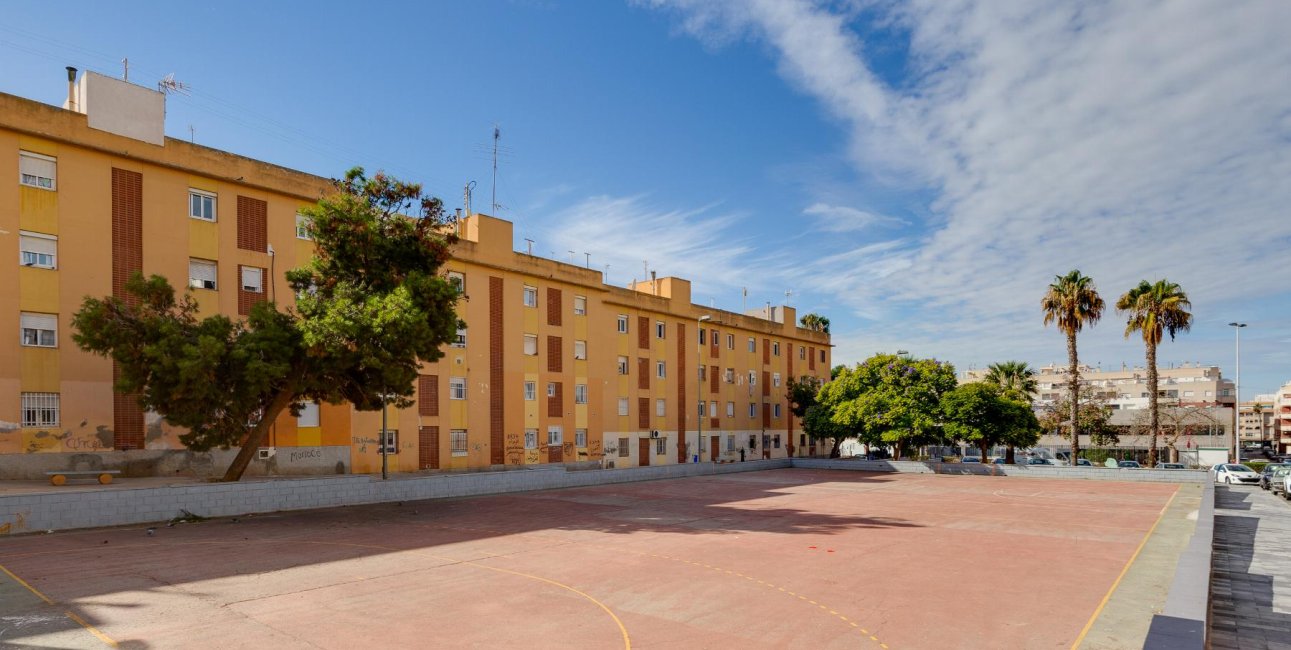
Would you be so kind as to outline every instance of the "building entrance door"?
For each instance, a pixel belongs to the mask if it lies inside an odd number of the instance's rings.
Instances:
[[[710,436],[710,460],[715,461],[718,459],[719,453],[720,436]]]
[[[639,466],[645,467],[650,465],[651,446],[652,440],[647,438],[639,439]]]

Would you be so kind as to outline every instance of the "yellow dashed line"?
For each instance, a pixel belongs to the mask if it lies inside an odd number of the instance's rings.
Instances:
[[[858,627],[858,624],[854,622],[850,622],[849,620],[849,624],[853,627]]]
[[[838,616],[839,615],[837,611],[831,610],[829,610],[829,613],[832,615]]]

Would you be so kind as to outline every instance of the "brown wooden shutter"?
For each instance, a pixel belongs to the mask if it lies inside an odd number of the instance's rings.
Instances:
[[[719,331],[715,329],[711,330],[710,351],[710,357],[715,359],[719,357]]]
[[[490,463],[496,465],[504,464],[505,458],[504,419],[505,397],[504,366],[504,282],[502,277],[489,276],[489,375],[490,379],[489,394],[489,445]]]
[[[552,382],[554,385],[554,395],[549,395],[548,400],[548,418],[558,418],[563,417],[563,386],[562,382]]]
[[[649,430],[651,421],[650,416],[650,401],[648,397],[638,397],[638,427],[643,430]]]
[[[815,370],[816,362],[816,353],[814,347],[808,347],[808,364],[809,370]]]
[[[770,363],[771,348],[769,339],[764,338],[762,342],[763,349],[762,354],[763,359],[762,360],[765,365]]]
[[[423,426],[418,428],[418,452],[420,469],[439,469],[439,426]]]
[[[547,364],[549,372],[562,372],[563,364],[562,338],[558,336],[547,335]]]
[[[262,200],[241,196],[237,196],[237,245],[239,249],[267,253],[267,203]]]
[[[719,391],[719,366],[709,366],[709,374],[710,392],[715,393]]]
[[[650,364],[650,359],[646,358],[638,358],[638,389],[648,389],[650,386],[650,377],[651,373]]]
[[[640,349],[649,349],[650,323],[648,318],[644,316],[638,316],[638,344]]]
[[[547,319],[548,325],[555,326],[560,326],[562,323],[562,290],[549,287],[546,291],[547,295]]]
[[[767,403],[762,403],[762,424],[763,428],[770,428],[771,424],[771,404]]]
[[[133,273],[142,271],[142,173],[112,167],[111,174],[111,247],[112,294],[129,305],[138,305],[138,297],[126,291],[125,285]],[[145,449],[144,413],[138,402],[138,394],[123,394],[112,390],[113,416],[113,449]],[[115,361],[112,365],[114,382],[119,379],[120,371]]]
[[[439,415],[438,375],[419,375],[418,380],[418,407],[420,415],[434,417]]]
[[[685,437],[688,407],[686,397],[687,367],[687,358],[686,345],[687,339],[685,323],[677,323],[676,331],[678,363],[677,374],[677,429],[679,438],[677,448],[677,458],[679,463],[686,462]],[[698,453],[698,446],[695,451]]]
[[[770,371],[762,371],[762,395],[765,397],[770,395],[771,384],[770,379]]]

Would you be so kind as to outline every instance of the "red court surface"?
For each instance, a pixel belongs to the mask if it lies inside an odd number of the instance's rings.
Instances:
[[[1071,646],[1178,487],[1172,484],[782,470],[486,497],[376,505],[162,526],[150,537],[142,526],[0,539],[0,581],[24,581],[54,602],[41,604],[27,589],[0,590],[0,602],[60,613],[58,630],[49,622],[8,628],[0,643],[40,645],[44,634],[91,648],[112,639],[123,647],[529,647],[1059,648]],[[62,614],[64,610],[98,631],[100,638]]]

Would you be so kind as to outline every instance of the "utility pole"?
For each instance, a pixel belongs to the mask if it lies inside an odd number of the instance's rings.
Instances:
[[[1240,406],[1240,331],[1248,325],[1246,323],[1230,322],[1229,326],[1234,327],[1235,335],[1235,390],[1233,412],[1233,431],[1232,435],[1233,449],[1233,463],[1240,463],[1240,448],[1238,427]]]
[[[498,216],[498,205],[496,199],[497,160],[498,150],[498,145],[500,137],[500,129],[495,125],[493,133],[493,147],[492,172],[493,176],[492,189],[492,216]]]

